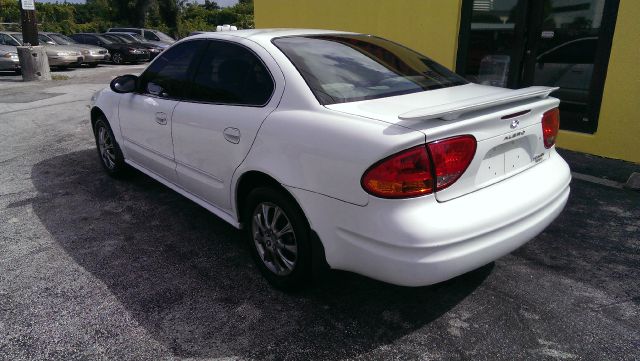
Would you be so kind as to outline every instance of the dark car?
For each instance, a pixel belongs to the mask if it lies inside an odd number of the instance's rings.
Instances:
[[[87,44],[96,45],[107,49],[111,55],[112,62],[116,64],[122,64],[128,62],[134,63],[146,61],[150,60],[150,54],[147,49],[138,47],[133,45],[115,42],[97,33],[80,33],[69,36],[74,40],[82,44]]]
[[[118,43],[122,43],[141,48],[147,49],[150,54],[150,59],[153,59],[164,50],[165,47],[160,46],[147,42],[135,34],[125,33],[117,33],[105,33],[101,35],[108,39]]]
[[[134,33],[139,35],[145,39],[149,41],[157,42],[161,42],[170,45],[176,42],[174,39],[166,34],[160,31],[152,29],[138,28],[111,28],[106,31],[109,32],[119,32]]]

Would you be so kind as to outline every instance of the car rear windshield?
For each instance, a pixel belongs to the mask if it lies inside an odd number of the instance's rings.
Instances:
[[[300,36],[277,38],[272,41],[290,60],[301,74],[321,104],[325,105],[386,97],[466,84],[466,80],[428,58],[399,44],[377,37],[366,35],[355,35],[332,34],[328,35]]]

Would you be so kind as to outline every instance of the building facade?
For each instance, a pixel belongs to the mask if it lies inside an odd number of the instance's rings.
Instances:
[[[640,163],[640,20],[640,1],[634,0],[351,0],[255,0],[255,20],[257,28],[280,27],[296,27],[343,30],[374,34],[393,40],[421,52],[474,82],[512,88],[518,88],[535,85],[557,86],[561,89],[552,94],[561,99],[561,133],[557,142],[560,147],[602,156]]]

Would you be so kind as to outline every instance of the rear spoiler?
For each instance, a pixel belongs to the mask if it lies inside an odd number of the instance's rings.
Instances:
[[[426,120],[431,119],[454,120],[458,118],[463,114],[495,106],[532,98],[547,98],[551,92],[560,89],[556,87],[533,86],[521,89],[504,91],[492,94],[468,99],[456,102],[413,110],[398,116],[401,120]]]

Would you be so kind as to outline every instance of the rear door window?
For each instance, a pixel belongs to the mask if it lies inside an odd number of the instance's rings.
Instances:
[[[252,51],[240,45],[221,41],[208,41],[209,44],[196,72],[190,94],[188,99],[194,101],[236,105],[262,106],[268,102],[274,90],[274,84],[271,76],[264,64]]]

